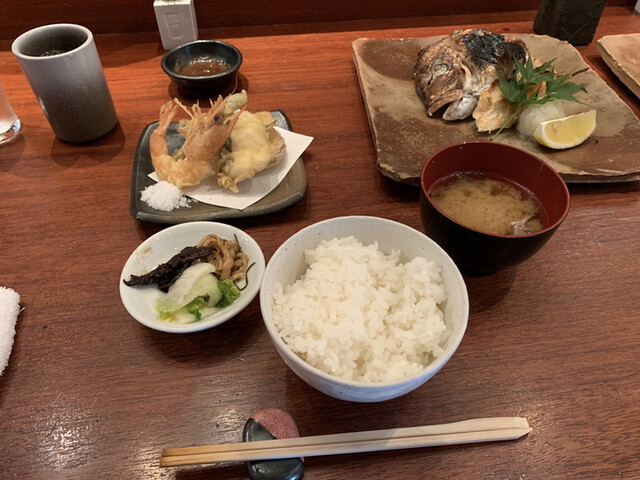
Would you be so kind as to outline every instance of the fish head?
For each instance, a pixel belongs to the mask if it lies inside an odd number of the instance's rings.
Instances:
[[[462,67],[457,52],[443,44],[443,48],[430,49],[426,59],[422,51],[418,54],[422,61],[416,64],[414,71],[414,77],[417,87],[416,91],[423,101],[426,107],[427,114],[431,116],[443,107],[462,98],[466,72]]]
[[[467,29],[455,32],[422,48],[418,53],[418,60],[414,68],[414,79],[417,93],[424,104],[427,115],[431,116],[443,109],[442,119],[451,121],[464,119],[471,115],[476,108],[480,94],[490,88],[498,80],[499,76],[509,79],[516,69],[515,60],[523,62],[526,55],[524,44],[518,40],[507,40],[504,36],[484,30]]]

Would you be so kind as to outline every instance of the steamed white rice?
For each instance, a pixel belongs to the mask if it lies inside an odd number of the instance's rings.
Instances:
[[[419,373],[442,353],[442,347],[449,333],[440,306],[448,296],[442,280],[441,267],[435,262],[417,256],[404,265],[400,263],[400,250],[395,250],[387,255],[380,251],[377,243],[366,246],[353,237],[321,241],[315,249],[304,251],[304,257],[308,268],[302,277],[284,289],[278,284],[274,286],[272,313],[273,321],[282,338],[295,353],[309,364],[325,372],[345,379],[372,383],[398,380]]]

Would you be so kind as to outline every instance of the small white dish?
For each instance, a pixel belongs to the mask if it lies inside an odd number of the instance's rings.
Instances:
[[[187,333],[205,330],[221,324],[240,313],[258,294],[265,269],[265,260],[261,248],[253,238],[243,231],[235,227],[220,223],[203,221],[179,224],[161,231],[146,240],[136,248],[125,264],[120,277],[120,294],[123,304],[129,313],[140,323],[155,330],[172,333]],[[153,303],[161,292],[156,285],[131,287],[124,284],[124,279],[128,279],[131,275],[140,275],[148,272],[162,263],[167,261],[185,247],[195,245],[207,234],[214,234],[225,239],[237,239],[243,252],[249,256],[249,260],[253,265],[247,274],[248,280],[247,286],[242,290],[239,298],[229,306],[199,321],[187,324],[170,323],[159,320]]]

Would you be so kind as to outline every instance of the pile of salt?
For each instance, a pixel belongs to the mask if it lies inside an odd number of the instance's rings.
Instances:
[[[141,193],[141,200],[146,203],[152,208],[163,211],[171,211],[177,208],[184,207],[189,207],[189,200],[178,187],[166,181],[161,181],[144,189]]]

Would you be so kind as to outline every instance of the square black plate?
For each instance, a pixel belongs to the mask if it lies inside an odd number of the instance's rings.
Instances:
[[[206,204],[190,198],[190,207],[180,208],[167,212],[154,209],[140,199],[141,192],[155,182],[148,176],[153,170],[149,149],[149,138],[151,134],[158,126],[158,122],[154,122],[144,129],[139,139],[134,158],[131,187],[130,213],[138,220],[156,223],[175,224],[193,221],[214,220],[220,220],[265,215],[285,208],[299,201],[304,195],[306,191],[307,181],[306,171],[302,159],[297,159],[293,166],[280,184],[266,196],[257,202],[242,210],[222,207]],[[167,135],[167,141],[170,152],[180,147],[184,140],[183,136],[176,131],[178,124],[172,122]],[[287,130],[292,131],[290,122],[286,115],[279,109],[271,112],[276,121],[277,126]]]

